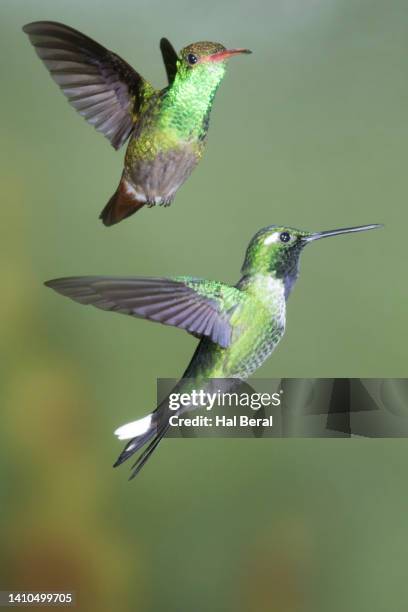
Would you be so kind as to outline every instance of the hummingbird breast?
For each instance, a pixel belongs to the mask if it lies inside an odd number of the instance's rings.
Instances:
[[[135,198],[149,205],[169,205],[175,196],[176,192],[187,179],[199,161],[205,148],[206,135],[199,137],[201,133],[183,131],[179,113],[170,114],[165,109],[166,97],[162,95],[151,100],[149,106],[136,126],[128,146],[125,159],[124,177],[134,191]]]
[[[140,146],[135,146],[135,152],[126,157],[128,162],[125,167],[124,177],[133,188],[137,199],[144,202],[148,205],[169,205],[174,198],[177,191],[187,179],[200,159],[200,151],[190,143],[181,143],[165,149],[157,150],[153,143],[152,151],[140,152]],[[129,146],[131,149],[132,142]]]
[[[241,305],[234,313],[231,322],[233,328],[231,345],[224,349],[207,338],[202,339],[184,376],[190,378],[236,378],[245,379],[251,376],[264,362],[274,350],[282,337],[285,329],[286,304],[283,283],[266,277],[251,280],[250,285],[246,287],[242,284],[246,297]]]

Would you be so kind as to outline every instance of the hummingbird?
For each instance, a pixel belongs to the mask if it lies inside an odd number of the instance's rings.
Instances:
[[[170,278],[138,277],[113,277],[93,276],[62,278],[48,281],[44,285],[82,304],[150,320],[184,329],[201,340],[177,388],[180,393],[186,391],[191,380],[198,386],[209,379],[227,378],[242,382],[252,375],[274,351],[284,334],[286,318],[286,303],[298,276],[300,255],[306,245],[323,238],[375,229],[382,226],[376,224],[311,233],[288,227],[268,226],[257,232],[248,245],[239,281],[233,286],[217,281],[187,276],[177,276]],[[138,473],[168,430],[169,424],[168,396],[154,411],[142,418],[118,428],[115,433],[120,440],[130,440],[116,462],[115,467],[121,464],[148,443],[133,467],[132,478]]]
[[[178,55],[166,37],[159,42],[168,80],[168,86],[160,90],[155,88],[119,56],[77,30],[57,22],[41,21],[25,25],[23,31],[27,34],[37,53],[72,106],[91,124],[108,138],[114,148],[118,149],[129,139],[120,184],[100,215],[105,226],[111,226],[130,216],[144,206],[170,205],[178,190],[201,159],[206,145],[210,114],[215,94],[225,74],[227,61],[232,56],[251,53],[247,48],[226,49],[221,43],[197,42],[184,47]]]

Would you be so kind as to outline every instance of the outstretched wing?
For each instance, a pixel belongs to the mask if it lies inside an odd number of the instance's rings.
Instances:
[[[108,138],[116,150],[127,140],[137,118],[138,112],[144,98],[153,91],[153,87],[139,75],[136,71],[117,55],[90,38],[68,26],[56,22],[41,21],[27,24],[23,29],[30,39],[37,53],[73,107],[91,124]]]
[[[240,302],[241,294],[239,289],[220,283],[187,277],[165,278],[154,278],[150,277],[128,278],[102,277],[94,276],[65,278],[48,281],[45,284],[59,293],[85,305],[92,305],[100,309],[113,311],[166,324],[184,329],[198,336],[207,336],[224,348],[230,345],[231,337],[230,314]]]
[[[177,70],[177,65],[178,57],[177,53],[174,48],[170,42],[167,38],[162,38],[160,41],[160,48],[168,79],[169,85],[173,83]]]

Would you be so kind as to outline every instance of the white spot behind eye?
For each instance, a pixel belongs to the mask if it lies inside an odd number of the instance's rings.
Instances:
[[[266,237],[263,244],[266,246],[277,242],[280,240],[280,232],[274,232]]]

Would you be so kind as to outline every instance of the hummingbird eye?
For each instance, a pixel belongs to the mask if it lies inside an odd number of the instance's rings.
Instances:
[[[190,65],[192,65],[196,64],[198,60],[197,56],[191,53],[187,55],[187,60]]]
[[[290,241],[291,237],[289,233],[287,232],[282,232],[279,237],[281,242],[286,243]]]

